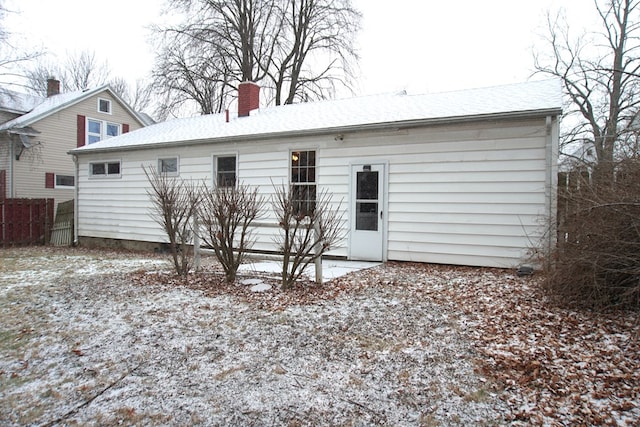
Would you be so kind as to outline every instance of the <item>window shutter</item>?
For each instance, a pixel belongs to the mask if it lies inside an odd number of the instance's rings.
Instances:
[[[77,115],[77,147],[81,147],[85,145],[86,139],[86,117],[83,115]]]
[[[0,200],[4,200],[6,197],[6,170],[0,170]]]
[[[55,174],[53,173],[47,172],[45,175],[45,188],[54,188],[55,186]]]
[[[128,133],[129,131],[129,124],[123,124],[122,127],[122,131],[123,135],[124,133]]]

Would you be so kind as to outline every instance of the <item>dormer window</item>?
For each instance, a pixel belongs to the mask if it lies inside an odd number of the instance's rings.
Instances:
[[[107,99],[99,98],[98,99],[98,111],[102,113],[111,114],[111,101]]]

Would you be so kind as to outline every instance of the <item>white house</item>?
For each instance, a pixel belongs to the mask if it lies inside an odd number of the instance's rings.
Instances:
[[[77,234],[80,244],[128,245],[134,242],[165,242],[162,231],[149,215],[148,183],[142,165],[153,165],[183,178],[225,185],[238,181],[259,188],[267,197],[274,192],[273,185],[288,183],[302,198],[312,197],[321,189],[328,189],[345,210],[344,225],[347,239],[329,254],[358,260],[399,260],[481,266],[514,267],[528,261],[530,249],[554,243],[544,238],[547,218],[555,216],[561,87],[558,81],[548,80],[471,90],[421,95],[394,94],[263,108],[259,108],[259,88],[251,82],[240,85],[238,115],[220,114],[168,121],[70,151],[77,159]],[[278,229],[260,228],[255,250],[274,250],[272,236]]]

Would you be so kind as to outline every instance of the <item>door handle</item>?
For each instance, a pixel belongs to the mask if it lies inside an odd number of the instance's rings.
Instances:
[[[380,211],[380,219],[383,219],[383,211]]]

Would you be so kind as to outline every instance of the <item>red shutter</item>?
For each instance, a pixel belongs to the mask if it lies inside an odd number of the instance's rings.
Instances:
[[[6,170],[0,170],[0,200],[4,200],[6,197]]]
[[[47,172],[45,175],[45,188],[54,188],[55,186],[55,174],[53,173]]]
[[[122,131],[123,135],[124,133],[128,133],[129,131],[129,124],[123,124],[122,127]]]
[[[77,147],[81,147],[85,145],[86,141],[86,117],[83,115],[78,115],[77,118]]]

